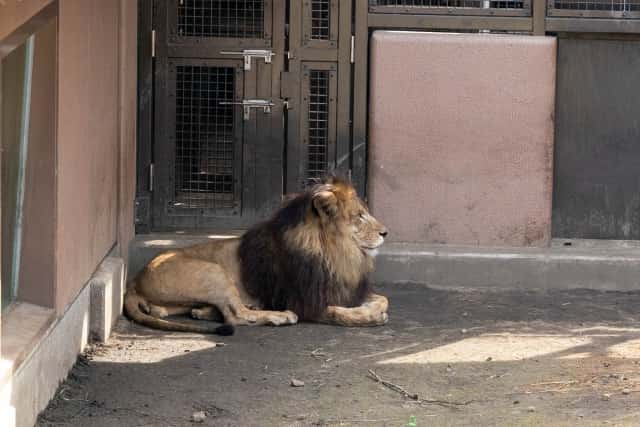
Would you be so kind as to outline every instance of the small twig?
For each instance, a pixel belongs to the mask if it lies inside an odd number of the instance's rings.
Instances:
[[[321,351],[322,349],[323,348],[318,348],[312,351],[311,351],[310,355],[315,358],[323,358],[328,356],[327,354]]]
[[[392,420],[388,418],[386,419],[327,419],[323,420],[325,424],[336,424],[341,425],[344,423],[378,423],[391,421]]]
[[[321,352],[322,348],[318,348],[310,352],[310,356],[316,359],[318,359],[322,360],[326,363],[327,363],[334,359],[330,357],[327,353]]]
[[[402,387],[398,385],[382,379],[379,375],[372,370],[368,370],[369,376],[370,378],[386,387],[419,404],[433,404],[449,408],[455,408],[467,405],[475,401],[471,400],[462,402],[443,400],[435,399],[421,399],[417,393],[411,393]]]
[[[533,386],[552,385],[569,385],[576,384],[579,382],[574,380],[569,380],[571,381],[554,381],[544,382],[529,384],[529,386]]]

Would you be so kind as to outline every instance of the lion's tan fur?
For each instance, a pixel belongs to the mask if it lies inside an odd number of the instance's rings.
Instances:
[[[161,319],[169,315],[189,313],[198,318],[210,318],[219,312],[227,324],[266,324],[279,325],[295,323],[298,318],[295,313],[285,310],[262,310],[266,302],[255,296],[243,281],[243,266],[240,253],[241,238],[233,238],[165,252],[151,260],[134,282],[132,287],[125,297],[126,312],[135,320],[152,327],[163,329],[211,332],[211,327],[188,325]],[[373,269],[373,261],[366,251],[380,245],[386,232],[383,226],[370,215],[349,184],[337,183],[316,186],[311,195],[314,207],[305,214],[303,222],[284,231],[281,238],[284,245],[323,263],[335,283],[339,283],[338,298],[346,299]],[[313,320],[351,326],[362,326],[386,323],[387,298],[370,293],[361,306],[349,308],[329,306]],[[281,263],[286,261],[273,259],[274,264]],[[257,253],[249,257],[260,257]]]

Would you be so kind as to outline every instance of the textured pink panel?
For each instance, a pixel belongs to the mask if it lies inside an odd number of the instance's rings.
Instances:
[[[371,42],[369,200],[373,213],[387,225],[393,241],[478,245],[545,246],[550,239],[553,151],[553,126],[556,44],[555,38],[507,35],[401,32],[378,31],[373,34]]]

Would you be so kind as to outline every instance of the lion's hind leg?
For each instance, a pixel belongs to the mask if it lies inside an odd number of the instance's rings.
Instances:
[[[212,306],[203,306],[205,307],[195,308],[191,309],[191,315],[194,319],[203,320],[222,322],[224,319],[220,311],[216,307]]]
[[[159,318],[164,318],[169,316],[180,315],[190,313],[191,309],[190,307],[180,306],[163,306],[150,303],[147,303],[148,310],[147,314]]]
[[[190,302],[195,306],[202,305],[203,308],[191,311],[192,316],[199,318],[207,318],[217,309],[222,315],[225,324],[236,325],[272,325],[277,326],[297,323],[298,317],[291,311],[275,311],[253,310],[247,307],[242,299],[234,281],[225,269],[219,264],[194,258],[187,258],[182,261],[184,266],[195,272],[189,291]]]
[[[297,315],[291,311],[281,311],[259,310],[253,309],[246,306],[241,299],[236,288],[234,286],[229,293],[226,306],[222,310],[226,322],[238,325],[266,325],[277,326],[288,325],[297,323],[298,319]]]

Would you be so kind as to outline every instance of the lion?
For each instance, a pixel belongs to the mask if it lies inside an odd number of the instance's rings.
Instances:
[[[215,241],[162,253],[151,260],[130,285],[124,301],[126,315],[140,324],[163,330],[219,334],[224,335],[233,334],[235,325],[292,325],[300,320],[346,326],[377,326],[387,323],[388,299],[371,291],[368,276],[373,270],[373,258],[389,233],[383,224],[371,215],[349,181],[332,176],[324,179],[289,199],[271,218],[252,227],[240,237]],[[206,324],[173,322],[165,317],[179,314],[190,314],[195,319],[224,321],[222,326],[212,327]]]

